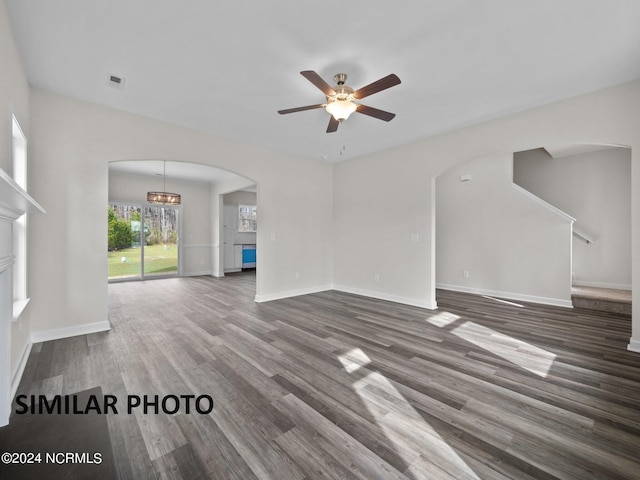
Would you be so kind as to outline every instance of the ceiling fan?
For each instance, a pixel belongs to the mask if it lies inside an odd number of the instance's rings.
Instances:
[[[395,114],[357,103],[355,101],[402,83],[395,74],[391,74],[361,88],[356,90],[346,85],[347,75],[340,72],[333,77],[336,84],[333,88],[314,71],[308,70],[299,72],[326,95],[326,103],[298,107],[278,111],[279,114],[286,114],[308,110],[323,108],[331,114],[329,123],[326,132],[331,133],[337,131],[339,123],[347,119],[351,113],[356,112],[380,119],[388,122],[394,118]]]

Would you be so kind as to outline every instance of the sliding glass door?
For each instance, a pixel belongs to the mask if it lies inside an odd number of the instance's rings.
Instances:
[[[141,252],[141,207],[135,205],[111,204],[108,211],[108,279],[123,279],[140,277],[142,261]]]
[[[108,214],[108,280],[121,280],[152,277],[177,275],[179,271],[179,220],[180,208],[176,207],[149,205],[115,204],[109,205]]]
[[[149,230],[146,244],[143,248],[144,254],[143,270],[144,276],[171,275],[176,275],[178,271],[178,209],[174,207],[158,206],[154,205],[144,207],[145,226],[148,226]]]

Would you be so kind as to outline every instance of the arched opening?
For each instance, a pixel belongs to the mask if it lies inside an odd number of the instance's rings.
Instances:
[[[109,162],[108,212],[111,226],[109,230],[108,281],[122,281],[179,276],[211,275],[223,278],[225,270],[231,271],[225,264],[225,257],[233,248],[235,239],[232,232],[230,245],[225,243],[224,198],[233,195],[244,195],[244,204],[257,205],[257,186],[255,181],[228,171],[207,165],[171,160],[122,160]],[[182,197],[179,205],[156,205],[147,202],[147,191],[167,191],[177,193]],[[257,247],[255,221],[252,233],[241,237]]]
[[[441,174],[436,180],[436,287],[440,288],[562,306],[572,306],[572,284],[626,290],[630,298],[631,282],[631,193],[630,176],[631,154],[629,149],[613,145],[565,145],[561,147],[537,148],[513,154],[506,152],[464,162]]]
[[[572,234],[571,267],[572,301],[574,306],[631,315],[631,150],[626,147],[611,145],[581,145],[548,146],[514,153],[513,176],[514,183],[551,205],[565,212],[574,218]]]

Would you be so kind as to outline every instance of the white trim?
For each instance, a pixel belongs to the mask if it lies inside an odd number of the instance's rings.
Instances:
[[[312,287],[295,290],[263,295],[255,294],[255,302],[259,303],[293,297],[303,295],[311,294],[325,291],[332,290],[332,285],[327,285],[325,286]]]
[[[407,297],[403,297],[389,294],[344,286],[336,285],[332,289],[339,291],[378,299],[402,304],[432,310],[437,309],[437,304],[435,300],[430,302]]]
[[[186,277],[193,276],[199,276],[212,275],[212,274],[211,270],[207,270],[205,271],[198,271],[185,273],[180,276]]]
[[[30,301],[30,297],[25,299],[15,300],[13,302],[13,320],[14,322],[18,321],[20,317],[26,308]]]
[[[5,257],[0,257],[0,272],[2,272],[10,268],[15,262],[15,255],[11,254],[13,255],[3,256]]]
[[[5,205],[0,204],[0,221],[3,221],[7,223],[11,223],[15,222],[18,218],[24,214],[22,211],[14,208],[11,208]]]
[[[573,235],[578,237],[584,241],[588,244],[594,243],[594,240],[589,237],[585,234],[574,228],[572,231]]]
[[[4,170],[0,169],[0,203],[14,212],[18,211],[21,212],[18,217],[24,213],[46,213],[43,207],[16,183],[14,179],[9,176]]]
[[[432,310],[438,309],[436,301],[430,302],[422,301],[411,298],[385,294],[378,292],[337,285],[327,285],[325,286],[313,287],[264,295],[255,295],[255,301],[259,303],[288,298],[297,296],[310,294],[333,290],[392,302]]]
[[[11,399],[13,400],[22,378],[33,344],[31,341],[26,341],[24,348],[15,372],[13,372],[12,380],[11,385]]]
[[[496,291],[464,286],[444,284],[437,284],[435,288],[473,294],[482,295],[527,302],[569,308],[573,308],[571,300],[557,299],[559,298],[542,297],[524,294]]]
[[[47,330],[43,330],[31,333],[31,341],[35,343],[82,335],[83,335],[111,330],[111,325],[107,320],[98,322],[73,326]]]
[[[217,278],[223,278],[225,276],[224,273],[225,272],[212,272],[210,275]]]
[[[568,222],[573,223],[576,219],[572,217],[565,212],[561,210],[549,203],[545,201],[539,197],[515,183],[510,184],[515,190],[534,201],[534,202]]]
[[[574,280],[572,283],[574,286],[578,286],[598,288],[625,290],[632,291],[632,285],[628,284],[617,284],[601,282],[577,281]]]
[[[633,338],[630,338],[630,342],[627,348],[630,351],[640,353],[640,340],[637,340]]]

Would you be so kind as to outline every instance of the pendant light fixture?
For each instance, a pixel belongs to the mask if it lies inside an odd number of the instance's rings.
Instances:
[[[177,205],[181,204],[181,195],[179,194],[166,192],[166,163],[167,162],[163,161],[163,192],[147,192],[147,202],[154,204]]]

